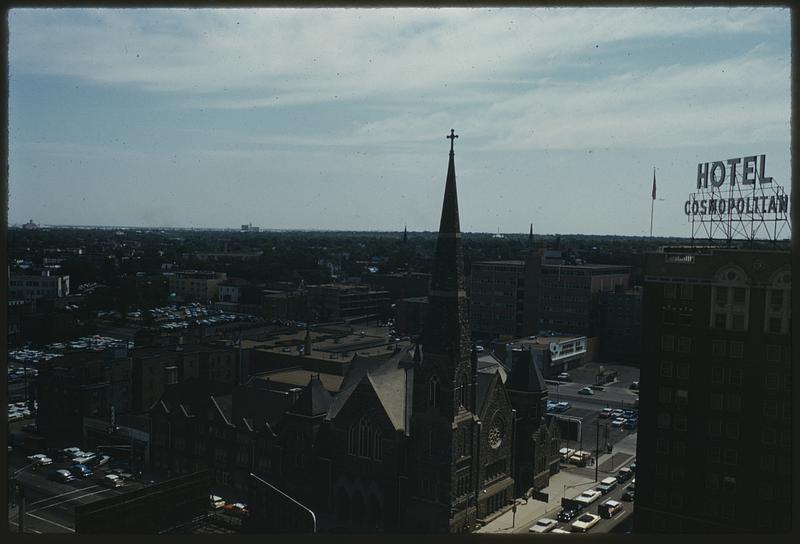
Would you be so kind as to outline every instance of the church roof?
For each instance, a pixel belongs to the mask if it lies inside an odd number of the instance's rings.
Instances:
[[[324,386],[318,376],[312,376],[308,384],[304,389],[300,396],[290,410],[291,412],[309,416],[315,416],[325,414],[330,406],[332,400],[332,396]]]
[[[366,382],[374,391],[383,408],[395,429],[408,432],[408,423],[410,419],[411,403],[411,392],[413,384],[413,366],[407,364],[405,351],[400,351],[388,359],[372,359],[364,357],[356,357],[349,368],[342,385],[342,389],[333,399],[326,419],[333,419],[342,409],[353,392],[362,382]]]
[[[509,389],[532,392],[547,391],[547,386],[541,372],[538,367],[533,358],[533,353],[529,350],[521,350],[517,349],[510,352],[511,366],[506,384]]]

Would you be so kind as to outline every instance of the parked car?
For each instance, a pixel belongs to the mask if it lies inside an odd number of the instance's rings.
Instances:
[[[623,506],[621,502],[611,499],[610,499],[598,505],[598,514],[603,518],[607,519],[612,517],[623,510]]]
[[[623,416],[624,410],[620,409],[613,409],[611,413],[611,417],[616,418],[620,418]]]
[[[559,528],[555,528],[549,533],[554,534],[569,534],[572,532]]]
[[[580,516],[576,521],[572,523],[571,527],[573,532],[586,532],[599,522],[601,518],[597,515],[587,513]]]
[[[213,495],[209,495],[209,507],[216,510],[224,508],[225,504],[225,500],[221,497],[211,494]]]
[[[79,478],[85,478],[93,475],[93,471],[85,465],[81,464],[75,464],[69,467],[69,471],[75,476]]]
[[[594,390],[603,391],[605,390],[605,387],[601,385],[600,385],[597,384],[589,386]]]
[[[93,457],[85,462],[86,465],[92,468],[96,468],[102,466],[106,464],[110,461],[111,457],[107,455],[98,455]]]
[[[632,390],[637,391],[639,388],[639,382],[637,381],[633,381],[629,387]]]
[[[557,516],[557,520],[563,522],[569,522],[577,516],[580,510],[576,508],[563,508]]]
[[[557,379],[562,380],[568,380],[570,377],[569,373],[563,372],[557,375]]]
[[[565,411],[571,407],[570,403],[565,401],[562,401],[557,403],[554,409],[556,411],[561,412]]]
[[[36,454],[28,456],[27,459],[30,463],[43,466],[52,464],[53,460],[44,454]]]
[[[623,424],[627,421],[623,418],[616,418],[611,422],[611,426],[617,428],[621,428]]]
[[[622,501],[631,502],[634,500],[635,496],[635,491],[633,487],[634,486],[628,486],[623,494],[622,493],[621,499]]]
[[[540,518],[534,525],[529,528],[529,532],[536,533],[545,533],[553,530],[557,525],[557,520],[552,519],[548,518]]]
[[[575,451],[574,449],[566,448],[562,448],[558,451],[562,458],[562,460],[566,462],[572,456]]]
[[[226,512],[232,515],[239,516],[245,516],[248,512],[247,507],[245,504],[237,502],[238,503],[225,504],[224,508]]]
[[[615,488],[618,482],[617,478],[613,477],[607,477],[602,480],[596,489],[600,491],[604,495],[611,491],[611,490]]]
[[[586,395],[592,395],[594,394],[593,390],[589,387],[584,387],[578,391],[579,394]]]
[[[106,474],[99,480],[103,485],[114,488],[121,487],[124,485],[124,481],[118,475],[112,474]]]
[[[595,489],[591,489],[583,492],[573,500],[583,503],[588,506],[596,500],[602,495],[601,491]]]
[[[636,429],[636,428],[638,424],[638,418],[628,418],[630,419],[626,419],[622,426],[623,429],[632,430]]]
[[[69,470],[63,469],[58,469],[50,472],[49,479],[55,481],[63,483],[67,483],[75,480],[75,476],[72,475]]]
[[[606,419],[610,417],[612,413],[612,409],[610,408],[605,408],[598,413],[598,417]]]
[[[618,471],[617,477],[618,481],[623,482],[629,480],[633,475],[633,471],[630,470],[630,468],[623,468]]]
[[[635,473],[636,471],[636,463],[634,459],[634,462],[630,464],[628,468],[633,472]]]

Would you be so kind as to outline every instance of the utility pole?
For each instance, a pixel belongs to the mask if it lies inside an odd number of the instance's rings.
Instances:
[[[596,421],[596,439],[595,462],[595,482],[597,482],[599,477],[599,431],[600,427],[599,422],[599,418]]]

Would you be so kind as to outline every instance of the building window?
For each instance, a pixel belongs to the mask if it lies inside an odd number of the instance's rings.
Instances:
[[[776,441],[776,430],[771,428],[763,428],[762,431],[762,442],[766,445],[775,445]]]
[[[724,371],[723,367],[719,366],[714,366],[711,370],[711,382],[715,384],[719,384],[723,383]]]
[[[688,391],[683,389],[677,389],[675,392],[675,402],[680,405],[684,405],[688,404]]]
[[[767,389],[772,390],[777,390],[778,386],[779,378],[777,373],[772,372],[766,374],[765,379],[765,385]]]
[[[658,428],[663,429],[669,429],[671,422],[671,417],[669,413],[660,413],[658,416]]]
[[[674,335],[662,335],[662,339],[661,343],[662,351],[666,352],[670,352],[674,351]]]
[[[739,424],[736,422],[728,422],[726,425],[726,434],[727,438],[732,439],[739,439]]]
[[[661,361],[660,368],[660,376],[670,378],[672,377],[673,367],[673,361]]]
[[[766,358],[768,362],[780,362],[781,358],[781,345],[767,345],[766,350]]]
[[[730,358],[742,358],[744,354],[744,343],[740,341],[730,341]]]
[[[666,404],[672,403],[672,389],[665,387],[660,387],[659,390],[659,402]]]
[[[712,446],[708,448],[708,459],[710,463],[719,463],[721,456],[721,451],[720,447],[716,446]]]
[[[713,437],[717,437],[721,436],[722,432],[722,422],[719,420],[710,420],[708,424],[709,426],[709,434]]]
[[[767,472],[774,472],[775,466],[775,456],[770,454],[760,455],[760,470]]]
[[[658,453],[669,454],[669,440],[665,438],[658,438],[656,442],[656,452]]]
[[[763,407],[763,412],[765,416],[777,417],[777,406],[777,401],[772,399],[764,400]]]
[[[726,465],[730,465],[734,466],[738,464],[738,451],[734,449],[726,449],[724,456],[724,462]]]
[[[663,295],[665,299],[675,299],[676,297],[676,285],[674,284],[665,284],[664,286],[664,290]]]
[[[655,474],[657,479],[663,479],[663,480],[667,479],[668,473],[668,466],[663,463],[656,463],[655,468]]]
[[[693,285],[689,284],[682,284],[680,287],[680,298],[683,300],[692,300],[693,296]]]
[[[725,356],[725,341],[721,340],[712,340],[712,354],[715,356]]]
[[[676,457],[684,457],[686,453],[685,442],[681,441],[675,441],[673,445],[673,452]]]
[[[730,394],[727,398],[727,410],[733,412],[737,412],[737,413],[741,411],[741,396],[737,394]]]
[[[680,353],[689,353],[691,350],[691,338],[689,337],[679,336],[677,344],[677,351]]]
[[[690,374],[689,367],[689,363],[679,363],[676,370],[677,370],[676,374],[679,379],[688,379]]]
[[[681,414],[677,414],[674,418],[675,430],[681,431],[685,431],[687,428],[687,417]]]
[[[719,474],[708,472],[706,475],[706,488],[710,490],[718,490],[720,486],[720,478]]]

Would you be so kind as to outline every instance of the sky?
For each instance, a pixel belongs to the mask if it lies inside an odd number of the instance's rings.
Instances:
[[[697,163],[766,154],[766,175],[790,190],[790,10],[781,8],[722,8],[308,9],[14,9],[9,12],[9,223],[167,227],[236,228],[248,222],[263,229],[385,230],[437,230],[450,144],[445,137],[453,127],[461,228],[465,232],[527,232],[532,222],[535,233],[649,235],[653,168],[657,179],[653,234],[659,236],[691,236],[691,229],[683,210],[688,195],[695,190]]]

